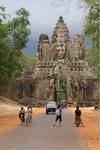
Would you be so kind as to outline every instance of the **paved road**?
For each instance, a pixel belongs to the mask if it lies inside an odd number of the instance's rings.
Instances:
[[[34,118],[33,119],[33,123],[32,125],[28,127],[24,126],[20,126],[4,134],[0,134],[0,150],[89,150],[87,144],[83,138],[78,131],[82,128],[78,127],[78,128],[73,126],[72,124],[73,118],[72,114],[68,111],[64,111],[63,114],[63,123],[62,127],[59,127],[58,125],[55,127],[52,125],[55,119],[55,115],[45,115],[45,113],[40,114],[38,117]]]

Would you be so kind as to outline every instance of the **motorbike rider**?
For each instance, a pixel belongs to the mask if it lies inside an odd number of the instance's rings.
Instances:
[[[81,119],[81,109],[80,111],[79,106],[77,106],[75,112],[75,120],[74,124],[77,124],[77,121],[79,121],[79,125],[80,124],[84,127],[83,123]]]

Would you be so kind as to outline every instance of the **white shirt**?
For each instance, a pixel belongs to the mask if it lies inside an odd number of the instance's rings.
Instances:
[[[56,114],[57,116],[61,115],[62,111],[60,107],[59,109],[56,110]]]

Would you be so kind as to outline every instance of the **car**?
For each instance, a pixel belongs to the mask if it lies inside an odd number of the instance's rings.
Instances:
[[[49,114],[47,113],[51,112],[55,113],[57,108],[57,105],[55,101],[48,101],[48,102],[46,106],[46,114]]]

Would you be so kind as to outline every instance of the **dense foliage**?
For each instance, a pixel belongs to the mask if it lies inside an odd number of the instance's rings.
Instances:
[[[23,52],[22,58],[21,59],[21,63],[24,69],[27,69],[29,67],[35,68],[35,67],[37,63],[37,61],[36,57],[37,59],[36,54],[34,54],[30,56]]]
[[[99,15],[99,1],[97,0],[85,0],[85,1],[87,4],[89,8],[89,12],[87,18],[86,16],[85,25],[85,37],[92,40],[92,49],[87,49],[86,53],[87,59],[90,65],[94,67],[96,72],[97,72],[98,77],[99,77],[100,67],[100,57],[99,44],[100,40],[99,29],[99,18],[100,20]]]
[[[8,84],[11,80],[19,75],[22,69],[22,65],[20,60],[22,59],[23,54],[21,50],[25,47],[28,40],[28,36],[30,32],[29,27],[28,29],[29,21],[29,12],[24,8],[22,8],[16,11],[15,16],[14,18],[10,19],[9,18],[5,11],[5,7],[4,6],[0,6],[0,87],[2,87]]]

